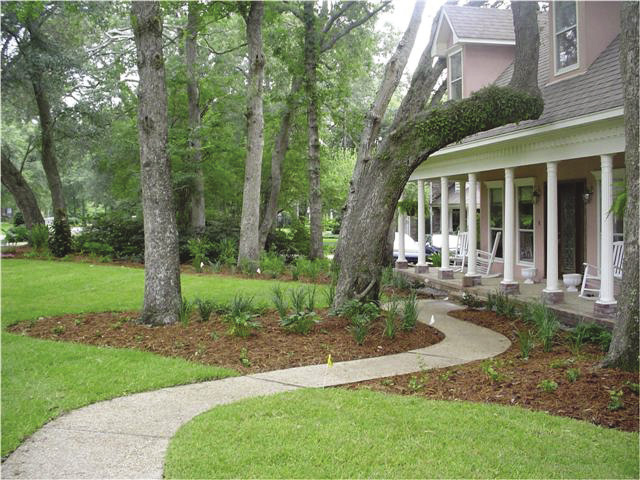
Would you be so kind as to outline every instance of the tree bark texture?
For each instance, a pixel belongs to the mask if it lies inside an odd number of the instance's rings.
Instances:
[[[305,28],[304,57],[305,83],[305,89],[307,97],[308,160],[309,201],[310,213],[310,259],[323,258],[322,223],[322,200],[320,188],[320,147],[318,117],[317,72],[319,53],[319,35],[317,31],[316,18],[314,10],[314,2],[305,2],[303,12]]]
[[[248,82],[247,105],[247,155],[245,165],[245,171],[238,262],[247,260],[253,263],[258,261],[260,253],[259,235],[260,194],[262,158],[264,142],[263,92],[265,59],[262,46],[262,22],[264,11],[264,4],[260,1],[253,1],[250,6],[248,14],[245,18],[249,60],[250,64]]]
[[[200,132],[201,121],[199,105],[199,87],[196,69],[197,51],[197,40],[199,24],[199,8],[197,2],[188,2],[188,13],[187,28],[185,40],[185,53],[187,80],[187,87],[189,126],[191,157],[194,169],[194,175],[193,188],[191,192],[191,231],[195,233],[203,232],[205,226],[205,205],[204,176],[202,166],[202,158]]]
[[[640,291],[639,270],[640,266],[639,243],[639,222],[640,218],[639,199],[640,180],[639,175],[639,129],[638,125],[639,113],[639,35],[638,27],[639,17],[639,4],[635,1],[623,2],[621,13],[621,41],[620,64],[623,82],[625,137],[625,168],[627,196],[624,219],[624,264],[621,294],[618,298],[618,310],[611,344],[603,365],[607,367],[615,367],[636,372],[639,367],[639,301]]]
[[[538,118],[544,109],[541,97],[530,94],[530,82],[528,78],[514,73],[515,78],[524,78],[524,90],[515,82],[509,87],[487,87],[462,100],[449,102],[432,108],[427,108],[431,91],[438,78],[434,75],[427,46],[407,93],[394,119],[391,132],[383,141],[377,153],[359,171],[359,176],[352,179],[354,191],[352,210],[343,222],[340,234],[340,254],[337,264],[339,271],[334,306],[340,306],[349,298],[377,299],[379,291],[381,267],[385,263],[387,236],[399,198],[412,172],[434,152],[469,135],[513,122]],[[516,28],[516,48],[538,48],[536,2],[516,2],[520,8],[514,9],[514,24],[536,22],[536,27]],[[516,55],[515,70],[523,67]],[[530,76],[534,70],[527,68]],[[529,38],[535,31],[536,38]]]
[[[379,134],[383,118],[391,98],[399,83],[414,44],[420,24],[425,4],[424,0],[418,0],[415,4],[411,19],[407,28],[394,53],[387,63],[380,86],[370,110],[367,115],[358,148],[356,163],[352,177],[353,179],[360,178],[363,170],[370,160],[373,146]],[[343,215],[343,223],[346,216],[353,212],[352,204],[355,197],[355,190],[353,180],[351,180],[349,193]],[[393,245],[393,238],[390,243]],[[338,253],[340,248],[338,244]]]
[[[10,191],[14,198],[18,207],[23,214],[27,229],[31,229],[36,224],[43,224],[45,223],[37,202],[35,195],[20,171],[13,165],[5,148],[1,149],[1,179],[2,183]]]
[[[278,202],[281,186],[283,165],[286,154],[288,150],[293,117],[296,109],[297,102],[296,98],[302,85],[302,79],[299,77],[294,77],[282,116],[279,131],[273,149],[271,157],[271,167],[270,188],[260,226],[259,232],[260,250],[264,249],[268,235],[274,225],[278,211]]]
[[[66,213],[66,206],[60,177],[55,152],[53,129],[53,123],[50,104],[45,88],[45,83],[40,72],[32,72],[32,83],[38,111],[41,130],[41,159],[50,191],[52,200],[52,205],[54,212],[61,211]]]
[[[145,284],[143,310],[141,321],[148,324],[169,324],[178,321],[182,299],[181,292],[177,229],[172,187],[170,162],[167,147],[168,124],[167,115],[167,99],[162,40],[162,20],[159,2],[137,1],[132,3],[132,22],[137,52],[137,64],[139,76],[138,99],[138,126],[140,150],[142,196],[145,242]]]

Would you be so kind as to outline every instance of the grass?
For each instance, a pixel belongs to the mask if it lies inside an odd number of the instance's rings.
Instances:
[[[368,392],[370,391],[325,390],[302,390],[266,398],[252,399],[214,409],[198,417],[183,427],[171,441],[165,465],[165,478],[462,478],[638,478],[638,435],[601,428],[588,423],[513,407],[459,402],[444,402]]]
[[[234,375],[233,371],[206,366],[132,350],[100,348],[68,343],[44,341],[2,332],[2,457],[16,448],[23,439],[45,423],[63,412],[101,400],[140,391]],[[2,264],[2,326],[6,327],[19,321],[64,314],[106,311],[139,310],[142,304],[144,273],[142,269],[35,260],[3,259]],[[190,299],[198,297],[227,301],[239,293],[255,296],[257,301],[268,303],[272,286],[278,282],[218,276],[182,275],[183,294]]]

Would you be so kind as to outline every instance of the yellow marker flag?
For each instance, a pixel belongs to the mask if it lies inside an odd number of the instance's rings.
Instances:
[[[327,360],[327,365],[328,367],[332,367],[333,365],[332,357],[330,353]]]

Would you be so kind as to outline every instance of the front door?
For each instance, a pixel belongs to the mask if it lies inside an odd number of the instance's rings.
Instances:
[[[585,256],[585,208],[583,198],[586,186],[585,180],[558,181],[558,267],[560,278],[566,273],[581,273]],[[546,216],[546,204],[545,206],[545,218]],[[546,241],[545,243],[545,255],[546,253]]]

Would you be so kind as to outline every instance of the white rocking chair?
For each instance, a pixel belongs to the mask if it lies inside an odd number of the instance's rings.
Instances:
[[[453,254],[452,259],[453,264],[452,266],[453,271],[458,272],[463,272],[464,270],[468,253],[468,244],[469,244],[467,232],[459,232],[458,237],[457,246]]]
[[[502,232],[497,232],[491,252],[487,252],[482,250],[477,249],[477,255],[476,268],[478,273],[483,277],[496,277],[500,274],[492,274],[491,271],[492,266],[497,250],[500,240]]]
[[[583,278],[581,290],[579,296],[586,299],[594,300],[599,299],[601,279],[600,270],[597,266],[586,263],[584,263],[585,268]],[[614,279],[621,280],[622,278],[622,269],[624,258],[624,241],[613,242],[613,267]]]

